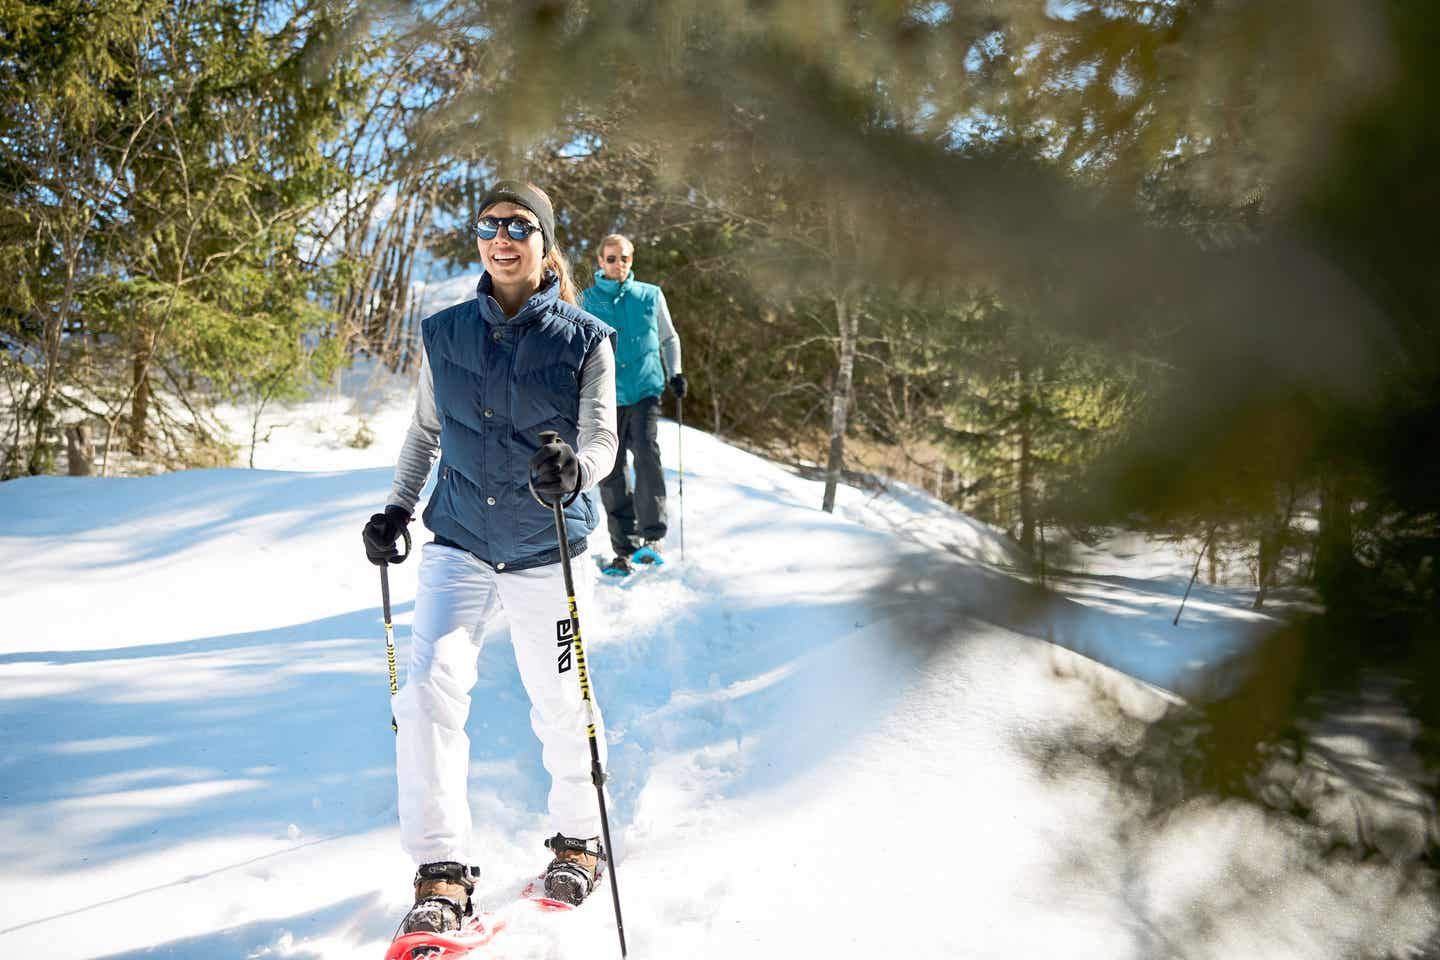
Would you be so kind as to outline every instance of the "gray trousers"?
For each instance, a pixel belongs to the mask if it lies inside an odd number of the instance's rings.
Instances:
[[[614,469],[601,483],[602,502],[606,510],[612,547],[616,554],[628,556],[639,546],[641,540],[662,540],[667,533],[666,510],[666,492],[657,437],[660,397],[650,397],[630,405],[617,407],[618,448]],[[635,479],[633,493],[627,471],[627,453],[633,455]]]

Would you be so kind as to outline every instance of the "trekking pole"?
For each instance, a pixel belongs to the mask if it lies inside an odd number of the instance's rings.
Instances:
[[[679,520],[680,548],[680,556],[682,563],[684,560],[684,511],[683,480],[684,476],[683,465],[683,397],[676,396],[677,410],[677,457],[680,513]]]
[[[398,686],[395,649],[393,638],[389,585],[388,578],[388,565],[401,563],[409,556],[412,545],[411,536],[406,528],[401,528],[405,544],[405,552],[402,554],[392,549],[392,554],[380,568],[383,614],[385,631],[390,693],[392,700],[392,716],[391,721],[392,731],[398,735],[398,726],[393,710],[393,700],[398,692]]]
[[[563,507],[579,496],[578,489],[564,505],[558,497],[552,502],[547,502],[534,490],[533,477],[528,477],[528,481],[533,498],[542,506],[552,510],[559,547],[563,579],[567,596],[574,661],[577,666],[582,699],[586,712],[592,781],[597,791],[605,856],[609,863],[608,871],[622,958],[627,954],[616,874],[615,863],[609,859],[612,851],[606,802],[603,787],[606,777],[600,762],[595,723],[595,709],[590,689],[587,663],[584,653],[573,580],[568,539],[566,533]],[[543,431],[539,437],[541,445],[558,444],[562,438],[555,431]]]

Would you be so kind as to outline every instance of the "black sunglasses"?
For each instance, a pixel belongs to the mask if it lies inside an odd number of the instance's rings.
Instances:
[[[633,257],[626,255],[622,255],[618,257],[615,255],[607,255],[604,259],[607,264],[614,264],[618,260],[626,262],[631,262]]]
[[[533,233],[542,228],[519,216],[504,217],[484,216],[478,219],[474,227],[474,234],[482,240],[492,240],[497,236],[500,229],[504,227],[509,238],[516,241],[524,241]]]

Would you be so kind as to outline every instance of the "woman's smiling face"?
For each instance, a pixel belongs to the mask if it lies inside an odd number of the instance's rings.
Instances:
[[[500,218],[517,217],[522,218],[537,228],[523,241],[513,240],[503,226],[492,240],[476,239],[484,267],[494,282],[502,286],[515,286],[526,284],[537,288],[543,275],[543,238],[538,219],[530,210],[508,201],[501,201],[482,211],[481,215]]]

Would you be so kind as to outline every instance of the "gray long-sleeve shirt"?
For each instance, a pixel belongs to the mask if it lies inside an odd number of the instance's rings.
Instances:
[[[577,455],[580,463],[580,490],[588,489],[611,472],[617,452],[615,366],[613,350],[607,338],[590,351],[581,368],[578,443]],[[435,399],[432,372],[422,346],[422,352],[415,409],[398,461],[388,503],[412,512],[438,455],[441,425]]]
[[[657,332],[662,359],[667,379],[682,372],[681,359],[681,347],[678,335],[673,323],[663,291],[657,296]]]

